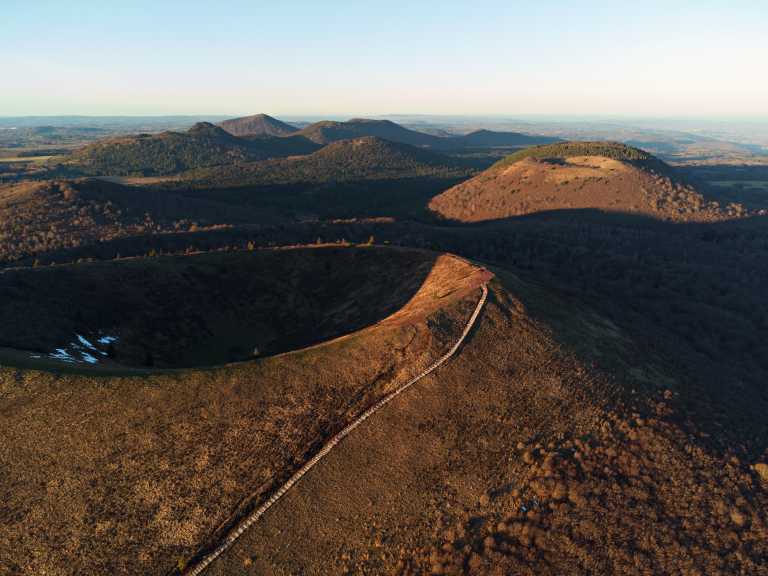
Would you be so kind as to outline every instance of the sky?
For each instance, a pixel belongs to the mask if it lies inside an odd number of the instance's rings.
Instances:
[[[526,115],[697,117],[768,117],[768,5],[764,0],[580,1],[323,0],[219,1],[131,0],[0,0],[0,43],[3,55],[0,71],[0,116],[84,114],[88,115],[243,114],[372,116],[389,114]]]

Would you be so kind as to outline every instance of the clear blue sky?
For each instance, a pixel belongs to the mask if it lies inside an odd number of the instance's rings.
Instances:
[[[60,0],[0,0],[0,34],[3,56],[0,71],[0,116],[48,114],[242,114],[264,112],[276,115],[371,115],[395,113],[704,116],[768,116],[768,4],[765,0],[581,1],[459,1],[274,0],[270,1]]]

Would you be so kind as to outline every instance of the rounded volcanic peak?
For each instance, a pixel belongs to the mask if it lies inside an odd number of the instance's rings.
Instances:
[[[608,142],[567,142],[529,148],[511,155],[477,176],[454,187],[433,198],[428,207],[443,218],[471,222],[495,220],[550,211],[583,210],[644,215],[656,219],[680,221],[708,221],[743,216],[743,208],[735,205],[725,209],[676,176],[672,168],[645,151],[623,144]]]
[[[304,137],[313,142],[323,145],[340,140],[353,138],[359,134],[347,128],[343,122],[331,121],[326,120],[317,122],[306,127],[295,134]]]
[[[367,136],[338,141],[327,145],[311,155],[293,160],[282,166],[295,176],[301,174],[309,181],[325,180],[330,181],[340,181],[361,180],[373,178],[380,180],[394,178],[429,176],[436,174],[466,174],[466,168],[451,158],[431,151],[377,137]]]
[[[400,126],[391,120],[381,119],[357,118],[353,118],[347,121],[348,124],[355,124],[373,126]]]
[[[220,128],[208,122],[199,122],[185,132],[168,131],[158,134],[142,134],[98,141],[80,149],[71,156],[71,165],[84,173],[109,176],[139,175],[152,176],[174,174],[190,169],[223,164],[250,159],[252,155],[248,142],[232,135]]]
[[[324,121],[316,123],[305,128],[298,133],[318,143],[326,144],[335,141],[367,136],[375,136],[393,141],[419,146],[435,146],[445,139],[408,129],[388,120],[382,120],[357,118],[344,122]]]
[[[298,132],[297,128],[268,115],[264,114],[257,114],[249,116],[227,120],[220,123],[219,126],[231,134],[237,136],[284,136]]]
[[[206,138],[228,142],[237,142],[238,140],[231,134],[220,127],[208,122],[197,122],[187,132],[187,134],[192,136]]]
[[[537,136],[516,132],[501,132],[484,129],[480,129],[461,136],[453,137],[457,144],[464,146],[530,146],[548,144],[558,141],[558,139],[544,136]]]
[[[194,134],[215,133],[217,128],[214,124],[206,121],[202,121],[196,123],[191,127],[187,130],[190,134]]]
[[[470,169],[461,161],[429,150],[370,136],[365,136],[332,142],[309,154],[257,162],[239,163],[236,167],[224,166],[196,171],[188,175],[196,187],[219,186],[241,187],[245,185],[274,184],[283,185],[292,184],[317,186],[319,190],[330,190],[329,184],[337,184],[357,182],[358,186],[345,188],[347,192],[361,198],[367,197],[363,190],[391,188],[393,180],[403,180],[406,184],[401,188],[403,201],[414,203],[413,197],[408,198],[407,188],[432,195],[447,187],[446,182],[454,182],[471,174]],[[312,205],[322,204],[324,211],[334,205],[345,210],[350,209],[347,201],[342,201],[340,196],[329,197],[330,204],[313,194]],[[274,139],[287,143],[294,139],[310,146],[317,146],[300,135]],[[403,203],[393,199],[391,206],[396,210],[402,208]],[[341,208],[341,204],[346,204],[346,208]]]
[[[433,166],[446,166],[451,164],[451,159],[443,155],[402,143],[375,136],[365,136],[330,143],[312,155],[319,159],[325,159],[352,163],[362,161],[372,164],[395,167],[399,165],[411,167],[416,164],[421,164]]]

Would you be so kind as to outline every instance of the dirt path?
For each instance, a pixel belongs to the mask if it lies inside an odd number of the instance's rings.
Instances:
[[[461,335],[451,348],[442,356],[425,369],[372,406],[351,423],[332,438],[313,458],[306,463],[261,506],[243,519],[217,547],[200,561],[183,571],[184,576],[197,576],[203,573],[210,564],[235,543],[238,538],[263,515],[292,487],[333,449],[338,444],[358,426],[417,382],[434,371],[455,355],[473,327],[486,301],[488,293],[487,284],[482,284],[481,289],[482,293],[478,302]]]

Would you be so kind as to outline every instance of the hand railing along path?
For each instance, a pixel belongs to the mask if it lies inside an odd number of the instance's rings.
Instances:
[[[186,576],[198,576],[217,558],[235,543],[234,542],[307,473],[349,434],[371,416],[418,381],[438,368],[453,356],[458,350],[473,327],[486,301],[488,293],[487,285],[483,284],[481,288],[482,294],[460,337],[446,353],[421,372],[399,387],[385,396],[364,412],[351,423],[330,439],[316,455],[308,461],[267,500],[255,510],[246,516],[224,539],[216,548],[191,567],[183,572]]]

